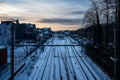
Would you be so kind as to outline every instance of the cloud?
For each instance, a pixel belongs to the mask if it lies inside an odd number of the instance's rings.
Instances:
[[[1,15],[0,14],[0,19],[3,20],[15,19],[13,20],[19,19],[21,21],[26,21],[30,19],[19,16],[9,16],[5,14]]]
[[[86,11],[74,11],[69,14],[76,15],[81,15],[85,14]]]
[[[24,0],[24,3],[18,3],[14,4],[12,3],[8,3],[0,7],[4,8],[2,10],[2,14],[8,14],[8,16],[13,17],[13,16],[17,18],[24,16],[23,18],[27,19],[27,18],[32,21],[36,21],[40,19],[47,19],[51,18],[49,19],[56,18],[61,18],[61,17],[66,19],[67,18],[73,19],[76,18],[80,19],[84,16],[81,14],[79,16],[75,14],[75,11],[78,10],[82,10],[86,9],[85,7],[77,4],[70,5],[72,4],[68,2],[70,1],[67,2],[63,0],[64,1],[52,0],[54,1],[46,0]],[[10,9],[7,8],[9,7]],[[70,13],[72,14],[67,14]],[[36,5],[33,5],[34,4]],[[31,6],[32,5],[34,6]]]
[[[66,25],[67,23],[68,27],[70,25],[76,26],[80,24],[84,15],[84,11],[85,11],[89,8],[83,5],[83,2],[84,4],[87,0],[83,1],[85,0],[2,0],[2,2],[5,4],[0,5],[0,20],[4,19],[8,20],[10,18],[15,18],[13,19],[20,18],[24,23],[24,21],[27,22],[35,22],[35,24],[37,20],[38,24],[42,24],[42,22],[45,26],[45,24],[58,24],[62,25],[60,24]],[[88,5],[87,3],[86,5]],[[44,26],[42,25],[40,25],[42,26]]]
[[[52,23],[62,24],[73,25],[77,25],[81,23],[82,19],[43,19],[37,22],[45,23],[49,23],[54,24]]]

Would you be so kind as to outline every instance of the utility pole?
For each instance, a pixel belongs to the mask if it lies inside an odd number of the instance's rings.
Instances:
[[[11,80],[14,80],[14,23],[12,23],[11,30]]]
[[[44,27],[43,29],[43,44],[42,42],[43,46],[43,53],[44,51],[44,44],[45,40],[44,42],[45,38],[44,33]]]
[[[114,61],[113,59],[114,63],[114,80],[118,80],[118,46],[119,48],[118,40],[119,36],[118,38],[119,34],[118,35],[119,31],[119,28],[117,24],[114,29]]]

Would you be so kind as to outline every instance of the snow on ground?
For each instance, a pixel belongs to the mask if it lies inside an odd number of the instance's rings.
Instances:
[[[80,80],[110,80],[110,78],[95,64],[91,61],[89,57],[85,55],[84,51],[83,51],[81,46],[51,46],[46,46],[46,48],[45,52],[40,55],[44,58],[40,58],[36,65],[35,66],[37,65],[37,69],[35,68],[32,73],[29,77],[28,80],[59,80],[75,80],[73,79]],[[53,37],[55,38],[51,38],[50,43],[48,40],[48,44],[57,45],[73,45],[79,44],[76,41],[69,37],[65,37],[62,39],[61,39],[58,37]]]
[[[24,46],[20,47],[15,47],[14,54],[15,58],[14,56],[14,71],[17,71],[23,64],[27,64],[25,65],[25,69],[27,65],[28,67],[28,63],[32,62],[31,59],[31,57],[29,56],[26,58],[25,59],[26,55],[26,51],[28,51],[28,52],[34,48],[34,46]],[[3,70],[2,73],[2,75],[0,75],[0,80],[8,80],[8,79],[11,75],[11,70],[10,66],[11,68],[10,62],[11,64],[11,49],[9,46],[7,49],[7,54],[8,52],[7,57],[8,61],[7,62],[9,63],[8,68],[5,69],[6,71]],[[35,53],[37,52],[33,52],[32,55],[34,55],[38,56],[40,55]],[[39,49],[38,48],[37,53],[40,53],[42,51]],[[26,76],[22,73],[21,75],[24,75],[24,77]]]
[[[32,63],[28,64],[15,78],[15,80],[110,80],[110,78],[94,63],[91,60],[84,52],[84,51],[81,46],[44,46],[44,52],[41,53],[41,50],[38,54],[40,53],[40,56],[39,54],[38,58],[34,64]],[[64,38],[56,37],[54,35],[54,37],[48,40],[45,44],[46,45],[76,45],[79,43],[73,39],[69,37],[62,37]],[[31,70],[30,64],[34,65],[33,66]],[[40,50],[39,48],[38,50]]]

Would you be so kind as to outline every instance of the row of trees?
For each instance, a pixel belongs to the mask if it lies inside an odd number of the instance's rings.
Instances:
[[[93,39],[93,44],[98,47],[96,48],[89,46],[87,48],[88,54],[107,72],[113,77],[114,77],[114,80],[120,80],[120,71],[119,73],[120,67],[120,35],[120,0],[90,0],[91,2],[91,6],[87,12],[86,13],[84,17],[84,23],[87,28],[86,28],[83,30],[89,32],[89,36]],[[116,59],[117,59],[117,61],[113,60]],[[114,31],[115,29],[117,30],[115,31]],[[115,28],[117,27],[117,29]],[[86,34],[88,34],[87,32]],[[92,36],[91,34],[92,32]]]
[[[91,6],[90,8],[86,13],[84,17],[84,22],[86,25],[86,27],[88,27],[92,26],[94,29],[93,33],[94,37],[94,44],[97,45],[103,43],[106,45],[108,44],[108,39],[109,39],[108,37],[110,28],[111,26],[111,30],[113,25],[113,24],[120,23],[120,0],[90,0],[91,2]]]

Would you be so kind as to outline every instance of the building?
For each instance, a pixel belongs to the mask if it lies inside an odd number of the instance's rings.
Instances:
[[[70,35],[70,31],[66,30],[63,32],[65,35]]]
[[[51,28],[43,28],[44,34],[50,34],[51,32]]]
[[[16,41],[17,41],[21,40],[19,41],[24,40],[35,39],[35,32],[36,28],[35,24],[32,24],[28,23],[30,24],[24,23],[20,24],[17,24],[15,28],[15,35]]]
[[[16,25],[19,24],[19,20],[18,19],[16,20],[11,20],[5,21],[1,21],[0,28],[0,45],[7,45],[11,44],[11,27]]]
[[[45,39],[45,40],[51,37],[52,35],[52,33],[51,28],[43,28],[43,36]]]
[[[11,31],[10,30],[12,25],[12,21],[1,21],[0,28],[0,45],[6,45],[10,44],[11,40],[10,41],[11,37]]]
[[[52,33],[51,28],[37,28],[36,31],[37,35],[36,38],[37,42],[39,40],[40,41],[44,40],[45,41],[52,36]]]
[[[23,29],[25,29],[24,35],[24,39],[29,40],[35,40],[36,34],[35,33],[36,29],[36,25],[34,24],[24,24],[27,26]]]
[[[36,28],[35,24],[28,23],[24,23],[20,24],[18,19],[16,20],[11,20],[5,21],[1,21],[0,28],[0,45],[9,45],[11,42],[11,27],[14,26],[14,31],[15,33],[14,32],[15,42],[18,42],[24,40],[35,39],[36,37],[35,32]]]
[[[36,37],[36,41],[41,41],[42,43],[43,39],[43,34],[38,34]]]

